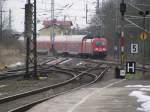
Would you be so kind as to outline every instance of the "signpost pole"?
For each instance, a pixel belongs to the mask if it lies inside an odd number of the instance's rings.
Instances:
[[[143,70],[143,77],[145,73],[145,71],[144,73],[145,65],[145,39],[143,42],[143,68],[142,66]],[[145,31],[145,19],[146,15],[144,13],[143,20],[143,27]]]

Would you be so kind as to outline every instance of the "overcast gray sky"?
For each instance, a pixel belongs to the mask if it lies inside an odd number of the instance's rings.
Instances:
[[[62,20],[64,19],[64,15],[66,16],[66,20],[69,20],[73,22],[74,27],[78,26],[76,25],[78,24],[80,28],[87,26],[85,19],[85,6],[86,2],[88,4],[88,8],[90,13],[88,13],[88,19],[90,19],[90,15],[94,14],[95,13],[91,13],[95,10],[96,2],[96,0],[55,0],[55,18],[59,19],[57,20]],[[7,4],[7,8],[11,8],[12,12],[13,28],[14,28],[19,31],[23,31],[24,29],[24,9],[23,9],[26,2],[26,0],[8,0]],[[46,19],[50,19],[50,15],[51,15],[50,11],[47,11],[51,9],[51,0],[37,0],[37,17],[38,19],[41,23],[38,24],[38,28],[39,30],[42,26],[41,25],[42,21]],[[56,10],[58,9],[64,9],[62,10]]]

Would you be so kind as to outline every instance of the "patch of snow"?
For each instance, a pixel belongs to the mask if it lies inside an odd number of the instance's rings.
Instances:
[[[150,88],[150,85],[128,85],[124,87],[133,88],[144,88],[142,87],[146,88]]]
[[[143,108],[138,107],[137,110],[140,111],[144,111]]]
[[[76,66],[78,66],[82,64],[81,62],[79,63],[77,63]]]
[[[71,58],[67,60],[60,63],[60,64],[64,64],[73,60]]]
[[[6,87],[8,85],[0,85],[0,88]]]
[[[150,91],[150,88],[140,88],[142,89],[138,89],[141,91]]]
[[[59,59],[51,61],[45,64],[52,65],[50,64],[55,64],[61,61],[62,59],[63,58],[59,58]]]
[[[129,96],[133,96],[137,97],[137,102],[142,103],[140,108],[136,108],[139,110],[141,110],[145,112],[150,112],[150,96],[146,95],[146,93],[142,91],[134,91],[130,93]]]
[[[144,111],[146,112],[150,112],[150,101],[148,101],[146,102],[141,105]]]
[[[25,64],[21,62],[17,62],[17,63],[9,65],[8,67],[15,67],[24,65]]]

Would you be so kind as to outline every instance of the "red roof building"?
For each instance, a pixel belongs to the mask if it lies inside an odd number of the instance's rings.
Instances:
[[[59,21],[55,19],[56,20],[51,21],[53,20],[47,20],[43,21],[44,28],[40,29],[39,32],[40,35],[51,35],[51,33],[53,30],[52,26],[53,26],[54,23],[54,31],[55,35],[70,35],[71,33],[71,26],[73,25],[71,21]]]

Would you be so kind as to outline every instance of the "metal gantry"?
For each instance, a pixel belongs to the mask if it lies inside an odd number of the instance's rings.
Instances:
[[[126,21],[132,25],[133,25],[132,28],[134,26],[135,27],[142,30],[143,32],[141,33],[144,33],[148,35],[150,32],[149,33],[148,29],[146,29],[146,25],[145,21],[146,23],[146,18],[149,18],[148,14],[149,16],[149,11],[148,10],[144,11],[144,10],[136,6],[149,6],[145,4],[134,4],[128,3],[126,4],[133,8],[137,10],[138,11],[140,16],[126,15],[125,21]],[[143,53],[143,57],[142,61],[143,59],[142,66],[144,70],[145,68],[145,62],[146,64],[145,58],[146,54],[144,53],[146,53],[145,49],[146,51],[145,46],[146,48],[145,44],[145,40],[143,40],[143,46],[142,44]],[[141,26],[137,24],[133,21],[134,20],[136,19],[143,19],[143,26]],[[144,71],[143,74],[144,76]],[[133,19],[132,21],[131,19],[132,19]]]
[[[145,11],[140,11],[139,13],[143,18],[143,27],[145,34],[146,32],[145,33],[146,27],[145,20],[147,15],[149,15],[149,11],[147,10]],[[146,48],[145,44],[145,40],[143,40],[143,65],[142,65],[144,71],[145,68],[145,61],[146,63],[145,56],[145,51],[146,53],[145,49],[146,51],[145,47]],[[145,73],[143,70],[143,76]]]
[[[37,29],[36,22],[36,0],[32,1],[34,2],[32,4],[30,0],[28,0],[27,4],[25,6],[25,33],[26,49],[26,72],[24,76],[24,78],[37,78],[37,39],[36,41],[37,36],[36,29]],[[30,72],[30,67],[33,67],[33,72]]]

